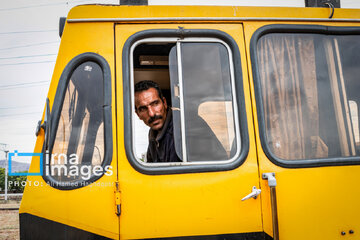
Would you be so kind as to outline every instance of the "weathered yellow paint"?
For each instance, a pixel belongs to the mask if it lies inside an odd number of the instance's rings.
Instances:
[[[122,238],[127,239],[153,237],[185,236],[248,232],[262,232],[261,213],[259,201],[253,199],[242,202],[241,198],[250,193],[252,186],[258,186],[257,162],[251,114],[248,114],[248,130],[250,137],[250,148],[247,160],[240,168],[231,171],[211,173],[179,174],[156,176],[149,176],[138,173],[127,161],[123,143],[119,141],[119,178],[122,194],[123,213],[120,220],[120,233]],[[239,49],[244,47],[241,25],[231,25],[219,24],[215,25],[205,24],[190,24],[170,25],[151,24],[147,25],[116,25],[116,49],[117,69],[121,69],[122,47],[125,41],[132,35],[137,32],[148,29],[176,29],[180,26],[186,29],[215,29],[223,31],[232,36],[239,45]],[[244,84],[247,112],[251,113],[251,106],[248,82],[245,80]],[[247,74],[245,58],[245,52],[241,51],[243,78],[247,79]],[[122,101],[122,89],[117,89],[118,99]],[[122,116],[118,117],[118,126],[122,125]],[[123,138],[123,133],[119,131],[119,140]],[[117,79],[121,79],[120,70]],[[119,88],[122,83],[118,82]],[[141,225],[141,231],[138,230]]]
[[[307,239],[342,239],[345,237],[340,234],[344,230],[348,236],[349,230],[355,231],[360,228],[358,217],[360,214],[360,208],[357,206],[360,199],[360,189],[355,182],[360,170],[360,166],[349,166],[321,167],[290,169],[277,166],[270,161],[265,154],[260,143],[258,147],[259,168],[260,174],[268,172],[274,172],[277,180],[277,195],[279,227],[281,239],[290,239],[294,240]],[[272,221],[270,197],[270,193],[267,181],[261,180],[263,225],[265,233],[272,234]],[[253,34],[260,27],[271,24],[284,24],[284,22],[244,22],[244,27],[246,47],[246,51],[250,52],[250,41]],[[254,64],[248,54],[247,59],[249,66],[249,80],[252,95],[253,113],[255,122],[258,122],[251,65]],[[298,24],[334,26],[355,26],[359,27],[360,23],[351,23],[335,22],[331,23],[315,22],[289,22],[285,24]],[[256,142],[261,143],[260,138],[258,124],[255,124]],[[355,235],[350,235],[348,239],[354,239]]]
[[[113,176],[103,176],[94,184],[74,190],[64,191],[58,190],[47,185],[44,181],[42,177],[28,177],[28,185],[25,190],[20,210],[20,213],[28,213],[54,221],[58,222],[111,238],[117,238],[119,233],[118,218],[115,213],[115,197],[114,193],[115,187],[117,166],[116,161],[116,149],[114,146],[113,151],[113,160],[111,165],[113,170]],[[115,90],[114,52],[113,24],[109,23],[100,23],[92,24],[88,23],[84,26],[75,24],[70,27],[66,25],[58,56],[48,95],[52,107],[59,79],[66,65],[71,59],[80,54],[86,52],[94,52],[99,54],[105,58],[111,67],[112,77],[112,106],[115,106]],[[44,137],[42,131],[37,140],[34,152],[41,152]],[[35,158],[31,165],[30,171],[38,171],[39,167],[39,161]],[[116,141],[116,123],[115,112],[113,112],[113,126],[114,144]],[[39,183],[40,186],[35,186],[30,183]],[[111,185],[106,187],[100,185]]]
[[[88,5],[72,8],[67,19],[93,19],[93,22],[66,24],[48,95],[52,105],[60,76],[66,65],[73,57],[85,52],[95,52],[104,57],[110,65],[112,81],[113,160],[111,164],[115,173],[111,176],[104,176],[95,183],[111,183],[120,182],[122,213],[120,219],[116,216],[115,193],[115,186],[101,187],[94,184],[74,190],[61,191],[48,186],[41,177],[28,177],[28,185],[25,190],[20,213],[28,213],[111,238],[132,239],[141,238],[221,234],[265,231],[268,235],[272,235],[270,196],[267,182],[259,178],[263,172],[276,172],[277,184],[279,224],[281,239],[342,239],[340,232],[352,229],[356,233],[360,232],[359,215],[360,188],[356,184],[360,166],[348,166],[290,169],[277,166],[268,160],[262,149],[260,141],[250,55],[250,40],[254,32],[262,26],[270,24],[311,24],[331,26],[360,26],[355,22],[337,22],[336,19],[360,19],[360,10],[350,9],[336,9],[332,22],[312,21],[317,18],[327,20],[330,10],[326,8],[290,8],[175,6],[118,6]],[[155,176],[141,174],[130,165],[125,154],[124,141],[122,67],[122,48],[128,37],[137,32],[148,29],[177,29],[179,25],[188,29],[216,29],[226,32],[234,38],[238,45],[241,57],[248,130],[250,147],[247,161],[235,170],[220,172],[164,175]],[[153,21],[143,21],[138,24],[124,23],[120,20],[112,22],[111,18],[167,18],[264,18],[260,20],[205,21],[201,20],[189,22],[184,19],[165,22]],[[252,185],[262,189],[261,197],[242,202],[241,198],[250,193]],[[44,136],[43,132],[39,135],[34,152],[41,152]],[[310,19],[308,21],[266,21],[266,18]],[[35,172],[39,167],[38,161],[34,160],[29,171]],[[354,234],[346,239],[353,239],[358,235]],[[38,181],[40,186],[29,185]],[[109,19],[103,23],[100,19]]]
[[[79,6],[72,9],[69,13],[68,18],[71,19],[90,19],[113,18],[154,18],[177,17],[203,17],[207,18],[218,17],[235,18],[233,17],[250,18],[320,18],[327,19],[330,12],[329,8],[301,8],[279,7],[244,7],[222,6],[113,6],[99,5],[97,6]],[[335,9],[333,19],[339,18],[350,19],[359,19],[360,15],[359,10],[355,9]]]

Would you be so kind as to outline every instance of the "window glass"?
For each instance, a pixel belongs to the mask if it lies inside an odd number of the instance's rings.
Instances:
[[[239,151],[240,141],[235,125],[234,112],[235,100],[233,95],[231,65],[230,60],[231,56],[226,45],[215,39],[202,42],[194,42],[189,39],[169,39],[158,42],[146,41],[136,46],[133,51],[133,81],[134,85],[145,80],[150,80],[158,84],[171,111],[172,125],[171,134],[174,142],[167,145],[175,149],[176,164],[180,161],[185,162],[223,161],[232,159]],[[134,152],[140,162],[147,162],[147,147],[149,143],[149,128],[145,126],[134,111],[133,117]],[[162,162],[175,162],[171,159],[166,159]],[[161,139],[157,145],[160,150]]]
[[[103,72],[99,65],[93,62],[85,62],[77,67],[71,76],[66,89],[58,125],[54,144],[52,150],[52,158],[50,162],[50,174],[55,180],[68,182],[66,181],[88,180],[94,174],[103,174],[95,167],[101,165],[104,159],[104,131],[103,108],[104,103],[103,86]]]
[[[181,122],[181,116],[180,112],[181,108],[181,94],[178,86],[182,84],[184,114],[183,125],[185,128],[185,142],[180,130],[175,136],[175,144],[178,154],[182,151],[183,142],[186,146],[186,157],[187,161],[206,161],[227,160],[232,158],[236,152],[236,144],[233,105],[233,98],[231,88],[231,78],[229,56],[227,49],[222,43],[198,43],[186,42],[180,44],[181,54],[181,63],[178,62],[174,63],[177,59],[174,50],[170,52],[170,73],[173,89],[173,106],[176,111],[174,111],[174,126]],[[181,68],[182,83],[176,77],[180,68]]]
[[[232,111],[232,101],[207,101],[199,105],[198,112],[199,116],[207,123],[215,135],[219,140],[227,154],[226,158],[234,155],[230,152],[235,139],[235,131],[233,121],[234,121]]]
[[[347,157],[359,155],[359,144],[358,107],[360,99],[360,82],[357,78],[360,74],[360,55],[359,36],[336,36],[317,34],[285,34],[276,33],[264,35],[260,38],[257,45],[258,68],[259,70],[266,140],[271,152],[281,159],[290,160]]]

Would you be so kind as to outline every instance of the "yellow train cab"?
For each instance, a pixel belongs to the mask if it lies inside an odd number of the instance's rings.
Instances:
[[[21,239],[280,239],[285,240],[358,239],[360,235],[360,188],[358,184],[360,157],[359,111],[360,101],[360,9],[322,8],[199,6],[139,6],[83,5],[75,7],[69,12],[63,28],[60,47],[34,152],[43,153],[41,161],[34,157],[29,172],[41,171],[41,176],[28,176],[19,214]],[[139,94],[145,91],[141,86],[143,82],[154,84],[162,91],[155,91],[156,100],[139,99]],[[162,129],[168,145],[160,150]]]

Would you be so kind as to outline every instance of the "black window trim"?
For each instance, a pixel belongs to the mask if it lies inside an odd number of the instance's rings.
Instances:
[[[68,84],[73,73],[80,65],[88,61],[94,62],[99,65],[103,72],[104,100],[103,110],[104,124],[104,158],[101,166],[106,166],[111,164],[113,153],[112,123],[111,106],[111,75],[110,66],[104,58],[98,54],[91,52],[87,52],[76,56],[67,64],[63,71],[59,80],[54,100],[51,111],[51,124],[49,148],[49,153],[51,155],[59,121]],[[102,177],[104,173],[99,176],[92,175],[89,180],[81,180],[70,182],[58,181],[51,177],[44,174],[45,173],[46,161],[43,161],[43,167],[44,171],[42,175],[44,180],[52,187],[62,190],[70,190],[80,188],[89,185]],[[45,150],[43,145],[44,160],[45,158]]]
[[[218,30],[188,29],[178,28],[180,29],[154,29],[141,31],[134,34],[128,38],[124,45],[122,54],[123,66],[123,81],[124,115],[124,140],[126,155],[131,165],[138,171],[144,174],[153,175],[208,172],[232,170],[240,166],[245,160],[248,154],[249,148],[249,144],[246,111],[244,98],[242,73],[240,55],[239,49],[236,43],[230,35]],[[213,164],[195,165],[177,165],[176,163],[168,165],[146,166],[137,161],[133,149],[132,117],[131,96],[131,65],[130,61],[131,57],[131,48],[133,44],[143,39],[149,38],[211,38],[218,39],[226,43],[231,49],[233,65],[235,88],[237,104],[237,109],[239,122],[239,131],[241,142],[241,150],[237,159],[231,162],[220,164],[217,162]]]
[[[360,157],[343,157],[331,158],[313,159],[291,160],[285,160],[278,157],[272,153],[266,139],[262,97],[261,92],[260,76],[257,61],[257,44],[259,39],[266,34],[275,33],[292,33],[296,34],[301,33],[322,34],[327,35],[360,35],[360,27],[339,27],[319,25],[309,25],[287,24],[272,24],[270,25],[266,25],[257,29],[251,38],[250,43],[250,54],[252,69],[255,94],[257,109],[259,132],[261,145],[266,156],[271,162],[278,166],[286,168],[303,168],[318,167],[335,166],[356,165],[360,165]]]
[[[232,101],[232,107],[234,119],[234,127],[236,143],[236,152],[232,158],[227,160],[207,161],[189,161],[177,162],[151,163],[143,162],[135,156],[139,163],[143,165],[152,167],[156,166],[177,165],[184,165],[217,164],[222,164],[235,161],[240,153],[241,149],[241,142],[239,122],[237,118],[239,115],[237,111],[238,107],[237,106],[235,87],[233,66],[232,59],[232,53],[230,48],[226,43],[221,40],[213,38],[189,38],[189,37],[182,39],[165,37],[167,38],[148,38],[137,41],[131,46],[130,53],[131,51],[130,60],[130,85],[131,99],[132,109],[135,109],[134,102],[134,91],[133,87],[134,81],[133,77],[134,75],[132,60],[133,62],[133,57],[134,49],[138,46],[144,43],[151,42],[159,42],[174,43],[176,47],[179,42],[179,44],[186,43],[217,43],[223,45],[227,51],[228,55],[229,64],[231,81],[230,85],[231,85],[232,94],[234,101]],[[136,152],[135,144],[135,138],[133,138],[133,152]],[[187,145],[184,142],[184,136],[182,136],[182,145]],[[135,117],[135,112],[133,112],[132,117]],[[180,84],[183,85],[183,78]],[[181,126],[182,130],[185,127]],[[180,95],[182,94],[180,90]],[[133,130],[135,128],[130,128]],[[181,132],[185,135],[183,131]]]

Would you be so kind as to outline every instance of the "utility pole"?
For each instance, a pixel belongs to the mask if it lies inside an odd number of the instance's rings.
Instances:
[[[6,156],[4,157],[6,157],[5,166],[5,200],[6,202],[8,197],[7,194],[8,186],[7,188],[8,182],[7,176],[8,174],[8,154],[9,150],[7,150],[7,144],[0,143],[0,148],[1,148],[0,150],[4,152]]]
[[[8,152],[10,151],[6,150],[4,151],[6,156],[5,171],[5,201],[9,200],[6,198],[8,198],[7,194],[8,190],[8,178],[7,180],[8,176]]]

